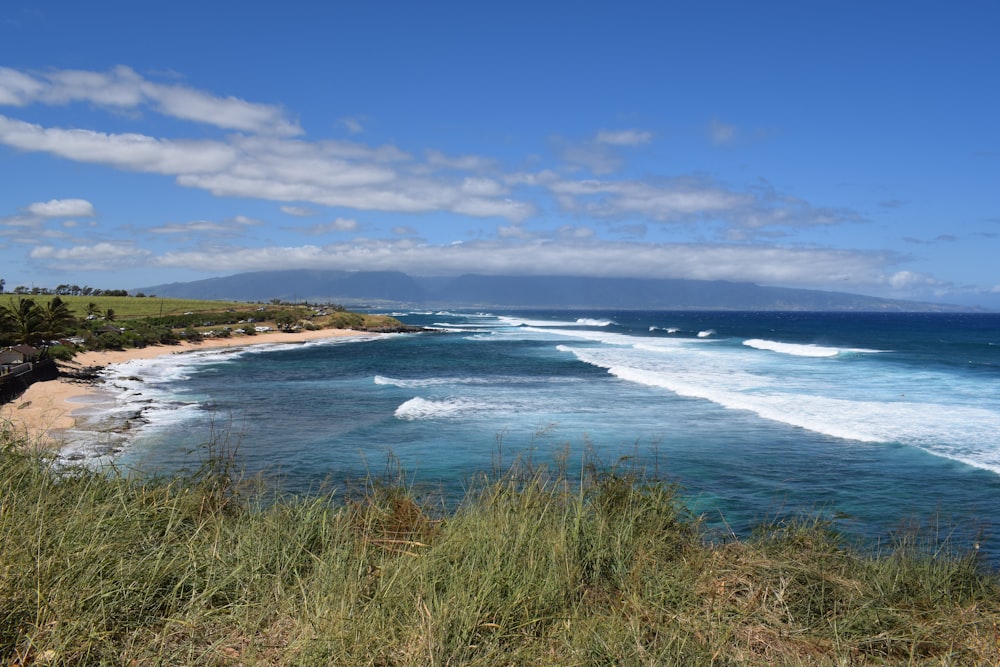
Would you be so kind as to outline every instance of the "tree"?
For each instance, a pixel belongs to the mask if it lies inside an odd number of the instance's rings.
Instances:
[[[5,280],[1,278],[0,279],[0,293],[3,293],[5,284]]]
[[[75,329],[76,320],[66,304],[58,297],[54,297],[44,306],[37,305],[33,299],[21,297],[16,300],[11,299],[8,306],[0,306],[0,338],[9,339],[16,343],[34,345],[66,335]]]
[[[0,310],[6,315],[0,315],[0,319],[9,321],[8,330],[14,342],[32,345],[39,343],[44,339],[44,323],[41,311],[35,303],[33,299],[21,297],[15,301],[11,298],[9,306],[0,306]]]
[[[56,296],[50,300],[46,306],[39,307],[44,335],[50,340],[59,338],[73,332],[76,327],[76,319],[64,301],[60,297]]]
[[[289,331],[298,323],[298,319],[295,313],[289,311],[285,311],[278,314],[274,319],[275,323],[279,330],[284,331]]]
[[[114,321],[116,317],[115,311],[109,307],[104,314],[104,319],[108,321]]]
[[[8,310],[2,306],[0,306],[0,345],[4,345],[13,341],[14,327],[13,321]]]

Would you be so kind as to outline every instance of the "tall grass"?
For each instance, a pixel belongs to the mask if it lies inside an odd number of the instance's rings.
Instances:
[[[671,485],[610,467],[588,468],[579,480],[552,470],[521,467],[475,484],[458,508],[445,512],[422,504],[404,485],[371,483],[362,495],[272,498],[248,485],[217,459],[187,477],[163,479],[53,469],[44,459],[16,452],[9,442],[0,459],[0,660],[2,664],[419,665],[1000,664],[1000,584],[996,574],[982,571],[973,554],[956,554],[904,537],[882,555],[855,551],[822,522],[794,520],[767,526],[746,541],[708,542],[696,518],[688,515]]]

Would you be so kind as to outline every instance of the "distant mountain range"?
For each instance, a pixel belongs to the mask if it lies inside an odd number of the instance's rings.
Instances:
[[[648,310],[689,310],[882,311],[963,311],[962,307],[878,298],[846,293],[762,286],[741,282],[670,279],[612,278],[560,276],[495,276],[470,274],[449,278],[427,278],[387,271],[284,270],[243,273],[225,277],[145,287],[132,292],[165,297],[252,301],[331,302],[354,308],[455,308],[570,308]]]

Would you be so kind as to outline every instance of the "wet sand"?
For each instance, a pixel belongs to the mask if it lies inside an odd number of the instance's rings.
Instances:
[[[74,411],[85,407],[86,398],[98,390],[95,384],[64,378],[34,383],[17,399],[0,407],[0,430],[11,430],[29,448],[52,448],[61,445],[60,432],[75,426]],[[198,343],[183,342],[177,345],[155,346],[114,351],[88,351],[74,356],[73,363],[84,367],[103,367],[128,361],[216,348],[242,347],[259,344],[273,344],[303,342],[337,337],[363,335],[360,331],[339,329],[324,329],[313,331],[303,331],[292,333],[270,332],[252,336],[206,339]]]

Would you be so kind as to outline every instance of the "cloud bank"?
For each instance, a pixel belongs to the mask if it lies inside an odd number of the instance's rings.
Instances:
[[[166,269],[230,272],[296,267],[400,270],[419,275],[478,273],[540,275],[555,273],[622,277],[637,276],[745,281],[774,285],[910,290],[941,286],[933,278],[894,267],[904,259],[892,253],[773,244],[773,240],[804,230],[867,222],[860,211],[809,202],[760,181],[738,186],[701,174],[618,176],[629,155],[653,145],[655,133],[638,127],[604,128],[580,141],[553,136],[550,146],[556,162],[536,169],[508,168],[496,157],[472,154],[453,155],[432,147],[415,152],[393,145],[330,138],[310,139],[298,121],[282,106],[217,95],[184,84],[156,82],[123,65],[104,72],[73,70],[25,71],[0,67],[0,106],[13,110],[0,115],[0,144],[17,151],[44,154],[72,162],[172,178],[177,185],[234,201],[276,202],[275,212],[294,218],[324,216],[325,222],[280,227],[271,220],[235,215],[219,220],[166,221],[139,227],[126,223],[130,238],[108,227],[82,235],[75,217],[102,222],[90,200],[70,197],[30,203],[0,221],[0,243],[31,245],[26,257],[36,264],[66,270],[117,270],[141,265]],[[14,117],[35,105],[68,106],[78,103],[117,114],[156,114],[171,121],[171,136],[41,124]],[[712,119],[707,142],[728,145],[739,135],[735,127]],[[364,135],[369,118],[343,115],[331,122],[353,136]],[[700,242],[668,242],[661,239],[677,230],[693,230]],[[275,232],[326,239],[327,243],[297,244],[293,237],[274,241]],[[425,240],[444,226],[455,228],[451,242]],[[380,227],[366,219],[369,214],[385,221]],[[63,220],[61,229],[49,222]]]

